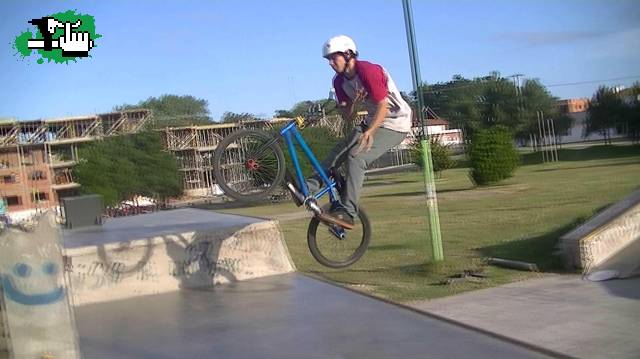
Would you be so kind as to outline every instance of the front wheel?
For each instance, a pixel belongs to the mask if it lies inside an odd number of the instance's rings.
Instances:
[[[253,130],[240,130],[226,137],[218,144],[213,157],[213,170],[216,182],[225,194],[239,201],[248,202],[256,202],[264,199],[274,192],[274,190],[279,189],[285,174],[285,160],[284,155],[277,141],[271,136],[263,131]]]
[[[359,208],[357,218],[354,219],[354,228],[350,230],[345,230],[339,227],[332,225],[326,225],[321,222],[315,217],[310,222],[307,236],[309,249],[313,257],[322,265],[332,268],[343,268],[352,265],[362,257],[366,251],[369,245],[371,233],[371,226],[368,217],[363,209]]]

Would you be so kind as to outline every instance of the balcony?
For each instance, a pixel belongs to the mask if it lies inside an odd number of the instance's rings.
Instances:
[[[59,168],[70,167],[74,166],[78,163],[76,161],[70,160],[68,161],[55,161],[50,164],[50,167],[56,169],[54,168]]]
[[[67,182],[69,183],[56,184],[52,184],[51,187],[54,190],[61,190],[77,188],[81,186],[79,183],[73,182]]]

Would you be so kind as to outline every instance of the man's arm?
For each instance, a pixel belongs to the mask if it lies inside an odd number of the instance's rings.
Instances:
[[[386,99],[377,104],[376,112],[373,119],[369,124],[368,128],[362,135],[359,140],[359,145],[355,153],[361,152],[364,148],[365,152],[370,150],[374,142],[374,136],[377,130],[380,126],[384,120],[388,112]]]

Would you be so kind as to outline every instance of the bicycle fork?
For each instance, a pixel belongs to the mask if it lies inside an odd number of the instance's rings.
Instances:
[[[292,182],[286,180],[286,186],[292,195],[295,203],[299,207],[304,205],[306,209],[310,211],[323,222],[328,225],[330,232],[339,239],[345,239],[346,235],[345,228],[351,229],[353,226],[346,223],[342,223],[339,219],[331,217],[324,213],[313,196],[305,197]]]

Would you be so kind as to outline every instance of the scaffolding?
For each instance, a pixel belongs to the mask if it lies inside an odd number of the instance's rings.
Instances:
[[[56,206],[60,198],[75,194],[81,185],[74,180],[73,167],[77,164],[79,147],[86,143],[106,137],[139,132],[153,117],[150,110],[131,110],[127,111],[57,119],[0,122],[0,194],[9,204],[10,211]],[[201,126],[169,127],[158,130],[162,137],[164,147],[175,156],[183,181],[183,187],[187,196],[211,196],[221,194],[220,189],[216,186],[212,161],[215,150],[222,139],[232,133],[241,129],[255,129],[275,131],[291,120],[287,118],[277,118],[266,121],[242,121],[238,123],[216,124]],[[359,112],[354,123],[345,123],[338,115],[326,116],[313,126],[328,128],[336,136],[344,136],[360,121],[366,116],[366,112]],[[394,152],[393,166],[405,162],[402,153]]]
[[[147,110],[132,110],[102,114],[54,119],[45,119],[29,121],[12,121],[0,122],[0,194],[8,203],[11,211],[45,208],[57,205],[59,198],[64,194],[73,193],[80,185],[74,181],[72,169],[78,159],[78,147],[84,143],[110,136],[137,133],[151,118],[151,112]]]
[[[207,197],[220,194],[220,189],[216,186],[212,161],[215,150],[222,139],[232,133],[241,129],[257,129],[273,131],[279,128],[291,120],[290,118],[275,118],[268,121],[244,121],[237,123],[167,128],[162,130],[165,147],[175,155],[183,180],[183,187],[187,196],[200,196]],[[353,123],[345,123],[340,115],[333,115],[325,116],[313,125],[313,127],[324,127],[329,129],[335,136],[340,137],[347,135],[357,123],[361,122],[367,114],[366,112],[358,112]],[[393,148],[387,157],[394,159],[376,162],[376,166],[387,165],[397,165],[409,163],[410,159],[407,155],[408,150],[397,149]],[[232,164],[237,164],[242,155],[246,144],[240,143],[237,149],[226,154],[229,158],[225,159],[229,165],[224,170],[234,172]],[[240,182],[246,180],[240,172],[228,173],[227,178]]]

